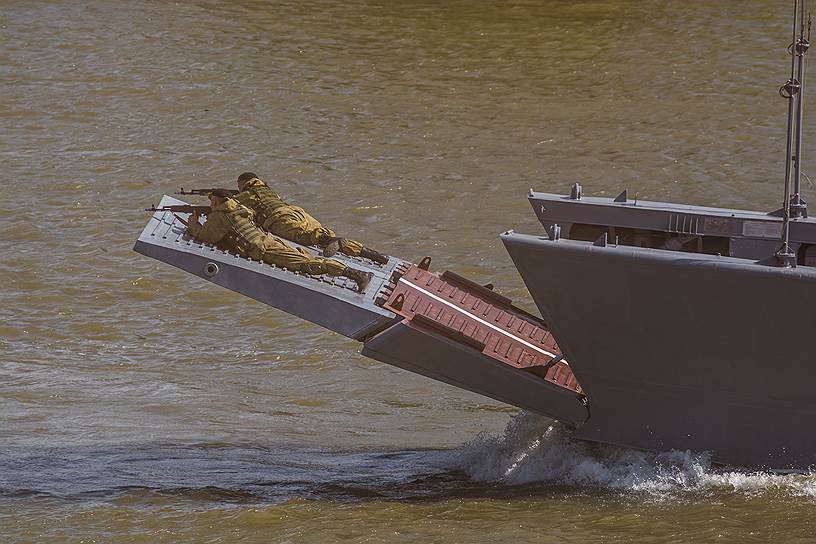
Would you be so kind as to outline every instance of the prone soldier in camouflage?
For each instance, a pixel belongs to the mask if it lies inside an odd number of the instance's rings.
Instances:
[[[198,212],[193,212],[190,216],[187,229],[190,235],[201,241],[215,245],[224,250],[236,253],[243,257],[261,261],[290,270],[312,275],[327,274],[333,276],[346,276],[358,284],[358,291],[362,293],[372,278],[372,273],[353,269],[338,261],[314,256],[302,248],[295,248],[279,238],[258,228],[254,220],[254,212],[231,198],[228,190],[216,189],[210,194],[211,210],[203,226],[199,222]]]
[[[237,181],[239,192],[234,198],[240,203],[256,212],[256,221],[264,230],[302,245],[320,246],[324,256],[330,257],[339,251],[347,255],[367,258],[381,264],[388,263],[388,257],[363,245],[355,240],[337,237],[334,231],[325,227],[316,219],[300,207],[288,204],[254,173],[246,172],[239,176]]]

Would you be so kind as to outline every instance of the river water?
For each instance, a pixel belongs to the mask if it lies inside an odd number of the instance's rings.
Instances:
[[[142,210],[179,187],[227,185],[242,171],[253,170],[330,225],[389,253],[413,260],[431,254],[434,264],[495,285],[529,311],[536,311],[497,236],[502,231],[540,232],[525,196],[528,188],[562,193],[579,180],[588,194],[613,196],[625,187],[638,198],[770,210],[781,201],[786,103],[775,92],[787,77],[790,2],[613,0],[528,2],[254,1],[5,1],[0,12],[0,170],[6,192],[0,206],[0,531],[3,542],[809,542],[816,538],[816,475],[770,475],[713,468],[705,452],[644,453],[571,441],[556,423],[361,357],[357,344],[132,252],[133,243],[148,217]],[[813,107],[806,107],[806,151],[813,149]]]

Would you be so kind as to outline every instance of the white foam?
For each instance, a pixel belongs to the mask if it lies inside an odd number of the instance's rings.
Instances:
[[[572,439],[564,427],[546,418],[528,413],[523,413],[510,420],[502,436],[482,435],[454,451],[451,461],[455,469],[462,470],[473,480],[517,485],[544,482],[648,493],[660,497],[672,496],[678,493],[707,491],[736,492],[747,494],[777,492],[816,499],[816,474],[780,475],[761,472],[726,471],[712,467],[710,454],[690,451],[673,451],[658,453],[643,452],[614,446],[595,444]]]

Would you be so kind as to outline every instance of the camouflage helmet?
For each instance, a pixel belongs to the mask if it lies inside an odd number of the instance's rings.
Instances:
[[[253,179],[258,178],[257,174],[256,174],[252,172],[245,172],[241,174],[240,174],[236,182],[240,185],[245,183]]]

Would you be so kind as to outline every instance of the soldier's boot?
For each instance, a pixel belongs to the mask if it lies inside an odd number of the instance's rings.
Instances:
[[[324,246],[322,252],[324,257],[329,258],[335,255],[340,249],[344,241],[342,238],[338,238],[334,237],[336,238],[331,238],[329,242]]]
[[[360,270],[349,268],[348,267],[343,275],[353,280],[357,284],[359,293],[364,293],[365,290],[374,276],[372,272],[367,272]]]
[[[388,263],[389,257],[367,247],[363,247],[361,253],[361,257],[369,259],[375,262],[380,264],[384,264]]]

